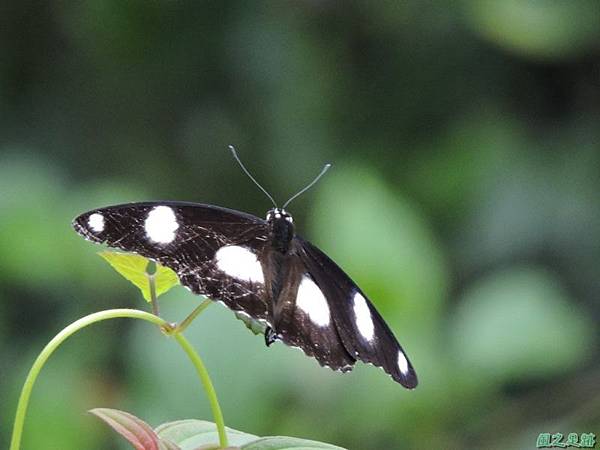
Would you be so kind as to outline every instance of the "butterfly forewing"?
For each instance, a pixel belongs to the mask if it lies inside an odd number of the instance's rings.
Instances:
[[[257,320],[269,321],[271,305],[265,299],[264,285],[261,265],[257,258],[267,238],[267,223],[258,217],[214,206],[179,202],[151,202],[120,205],[94,210],[81,215],[74,220],[73,224],[76,231],[89,240],[129,252],[134,252],[157,261],[176,272],[182,284],[194,292],[223,302],[231,309],[244,312]]]

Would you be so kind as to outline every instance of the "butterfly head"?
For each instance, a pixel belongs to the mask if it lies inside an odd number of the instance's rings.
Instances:
[[[267,212],[266,218],[272,239],[273,246],[285,254],[287,250],[290,242],[294,236],[293,217],[282,208],[273,208]]]
[[[291,224],[293,224],[293,219],[291,215],[282,208],[271,208],[267,213],[266,218],[267,222],[271,224],[276,221],[280,221],[282,220]]]

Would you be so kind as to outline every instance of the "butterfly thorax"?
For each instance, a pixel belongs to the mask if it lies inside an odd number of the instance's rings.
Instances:
[[[275,208],[268,211],[266,219],[269,226],[269,240],[272,248],[277,251],[283,254],[287,254],[289,250],[291,242],[295,234],[292,216],[284,210],[280,208]]]

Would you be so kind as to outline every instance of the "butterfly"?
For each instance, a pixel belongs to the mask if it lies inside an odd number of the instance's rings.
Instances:
[[[74,229],[87,240],[144,256],[174,270],[182,284],[193,292],[219,302],[252,321],[262,324],[267,346],[277,341],[299,348],[307,355],[315,358],[320,365],[344,372],[351,371],[357,360],[380,367],[404,387],[412,389],[418,384],[415,370],[390,329],[365,294],[337,264],[313,244],[296,234],[293,218],[285,209],[289,202],[312,186],[326,170],[327,165],[317,178],[280,208],[276,206],[268,211],[265,220],[250,214],[212,205],[174,201],[130,203],[95,209],[80,215],[72,221]],[[231,148],[240,165],[255,183],[272,199],[249,173]]]

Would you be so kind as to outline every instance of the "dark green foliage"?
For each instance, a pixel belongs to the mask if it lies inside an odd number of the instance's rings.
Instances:
[[[489,448],[533,448],[539,432],[598,432],[600,253],[600,143],[599,34],[597,0],[466,0],[458,2],[276,1],[243,2],[149,1],[30,2],[3,0],[0,22],[0,447],[5,449],[19,385],[41,344],[72,320],[103,308],[140,306],[139,291],[118,277],[70,227],[73,216],[96,207],[130,201],[170,199],[212,203],[262,215],[270,204],[233,162],[226,145],[233,143],[256,177],[280,202],[302,187],[326,161],[334,166],[319,185],[291,205],[301,233],[329,253],[368,293],[405,346],[420,376],[420,388],[405,393],[373,367],[360,367],[347,376],[328,372],[298,352],[274,345],[268,349],[223,307],[211,307],[185,332],[207,362],[229,425],[258,434],[298,435],[358,449]],[[80,412],[101,405],[141,412],[153,424],[179,417],[210,418],[210,410],[196,400],[203,395],[184,357],[147,325],[116,321],[83,333],[59,351],[34,392],[22,448],[107,449],[105,429]],[[173,321],[186,316],[200,300],[183,289],[173,289],[161,297],[161,313]]]

